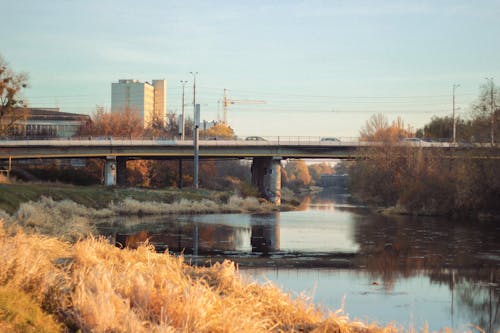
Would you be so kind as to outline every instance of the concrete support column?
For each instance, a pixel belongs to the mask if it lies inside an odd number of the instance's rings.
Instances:
[[[278,207],[281,203],[281,157],[254,157],[251,170],[252,172],[252,184],[258,188],[261,196],[276,204]]]
[[[127,158],[125,157],[117,157],[116,160],[116,172],[117,184],[120,186],[124,187],[128,184],[126,184],[127,174],[127,170],[126,166]]]
[[[108,156],[105,161],[104,180],[105,185],[108,186],[115,186],[116,184],[116,157],[112,156]]]

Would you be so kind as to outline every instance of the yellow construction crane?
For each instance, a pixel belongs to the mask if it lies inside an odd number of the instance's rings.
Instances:
[[[227,96],[227,89],[224,89],[223,108],[224,108],[223,121],[224,124],[227,124],[227,112],[230,105],[235,104],[265,104],[266,102],[267,101],[259,100],[237,100],[229,99]]]

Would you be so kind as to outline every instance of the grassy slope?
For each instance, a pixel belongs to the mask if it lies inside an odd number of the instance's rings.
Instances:
[[[17,332],[21,333],[28,332],[41,332],[39,333],[59,332],[63,331],[62,327],[54,320],[52,316],[44,312],[38,303],[25,293],[12,286],[0,286],[0,332]]]
[[[37,201],[43,196],[50,197],[56,201],[67,199],[85,206],[98,209],[107,207],[110,202],[120,202],[127,198],[131,198],[142,201],[172,202],[176,199],[186,198],[192,200],[200,200],[204,198],[209,198],[213,200],[222,200],[228,197],[228,193],[203,190],[195,191],[191,189],[185,189],[181,190],[175,189],[154,190],[132,189],[122,189],[113,187],[99,186],[75,186],[62,184],[42,183],[28,184],[0,184],[0,208],[10,214],[13,214],[19,207],[21,203],[29,201]]]
[[[242,279],[231,262],[226,262],[207,268],[189,266],[183,262],[183,258],[154,252],[151,247],[141,246],[137,250],[119,249],[103,240],[87,239],[72,245],[53,238],[36,235],[27,235],[22,232],[6,233],[0,224],[0,301],[2,289],[8,294],[4,305],[0,304],[9,315],[0,324],[0,331],[28,323],[24,318],[56,316],[66,328],[80,329],[85,332],[179,332],[367,332],[396,332],[394,327],[381,327],[349,321],[347,317],[341,314],[323,313],[303,298],[294,299],[274,286],[264,286]],[[46,313],[33,314],[29,307],[17,304],[15,294],[26,295],[35,308],[42,308]],[[31,326],[23,326],[20,331],[30,331]],[[38,324],[34,331],[43,331]],[[14,312],[19,320],[12,321]]]

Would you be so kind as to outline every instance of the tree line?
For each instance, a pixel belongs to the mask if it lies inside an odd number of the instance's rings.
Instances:
[[[478,142],[485,143],[500,143],[500,89],[490,80],[480,86],[480,91],[478,97],[464,117],[457,116],[455,120],[456,138],[458,143],[474,143]],[[416,136],[424,139],[439,140],[451,140],[453,133],[453,116],[445,116],[443,117],[433,117],[430,122],[420,129],[416,131]]]
[[[472,106],[466,118],[457,120],[457,141],[470,144],[465,146],[465,155],[458,158],[451,158],[444,149],[425,150],[421,147],[402,146],[396,144],[401,138],[414,135],[410,128],[402,126],[402,121],[398,120],[390,125],[386,117],[382,115],[372,116],[360,132],[362,139],[385,142],[381,147],[367,149],[367,159],[352,162],[349,169],[351,190],[357,195],[371,204],[383,206],[396,206],[401,212],[413,214],[427,214],[466,215],[489,214],[497,216],[500,211],[500,160],[475,150],[472,143],[483,142],[489,143],[491,139],[491,132],[500,134],[498,120],[500,111],[496,109],[492,112],[491,105],[498,105],[500,98],[499,89],[489,83],[481,86],[479,97]],[[426,140],[452,141],[453,123],[451,116],[432,118],[430,122],[415,132],[416,136]],[[494,143],[500,142],[499,137],[495,136]]]

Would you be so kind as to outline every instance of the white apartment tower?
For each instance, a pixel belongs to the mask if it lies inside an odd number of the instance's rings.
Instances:
[[[127,109],[137,111],[142,120],[142,124],[144,128],[149,127],[153,119],[158,118],[164,125],[166,114],[166,102],[167,104],[166,93],[167,87],[166,80],[153,80],[152,83],[146,82],[142,82],[132,79],[120,80],[117,83],[112,83],[111,112],[122,112]]]

